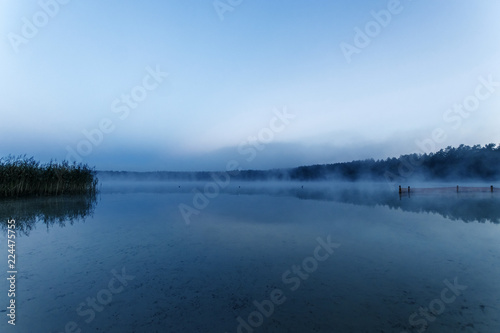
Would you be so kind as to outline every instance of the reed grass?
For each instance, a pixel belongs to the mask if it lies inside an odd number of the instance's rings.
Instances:
[[[85,164],[77,163],[70,164],[66,161],[59,163],[52,161],[45,164],[41,164],[32,157],[28,158],[25,155],[16,157],[10,155],[5,158],[0,158],[0,197],[48,196],[80,194],[96,194],[98,181],[95,170]]]

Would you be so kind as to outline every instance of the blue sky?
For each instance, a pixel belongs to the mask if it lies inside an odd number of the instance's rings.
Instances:
[[[223,170],[229,160],[237,160],[246,168],[260,169],[342,161],[370,157],[379,158],[464,144],[500,143],[500,84],[500,25],[498,18],[500,3],[494,0],[458,1],[270,1],[258,0],[136,1],[26,0],[21,2],[5,0],[0,2],[0,113],[0,155],[27,154],[41,160],[70,158],[80,160],[102,169],[127,170]],[[270,128],[277,113],[293,115],[287,122]],[[456,104],[469,103],[470,111],[449,111]],[[345,47],[349,43],[357,52],[346,56]],[[478,90],[481,98],[473,98]],[[129,95],[129,104],[122,99]]]

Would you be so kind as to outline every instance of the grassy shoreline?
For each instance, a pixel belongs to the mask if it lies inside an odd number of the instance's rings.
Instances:
[[[43,164],[25,156],[14,157],[0,158],[0,198],[24,197],[29,196],[51,196],[81,194],[96,194],[98,181],[95,170],[84,164],[70,164],[66,161],[59,163],[53,161]]]

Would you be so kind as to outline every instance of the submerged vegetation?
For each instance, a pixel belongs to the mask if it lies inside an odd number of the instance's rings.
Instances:
[[[33,157],[29,158],[25,156],[0,158],[0,197],[46,196],[82,194],[95,194],[97,189],[97,179],[95,170],[84,164],[70,164],[65,161],[59,163],[51,161],[51,162],[44,164],[35,161]]]

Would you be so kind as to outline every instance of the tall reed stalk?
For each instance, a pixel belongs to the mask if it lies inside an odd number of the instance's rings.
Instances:
[[[59,163],[52,161],[45,164],[41,164],[32,157],[21,156],[15,157],[10,155],[5,158],[0,158],[0,197],[42,196],[48,196],[74,194],[95,194],[97,190],[97,185],[98,181],[95,170],[85,164],[77,163],[70,164],[66,161]]]

